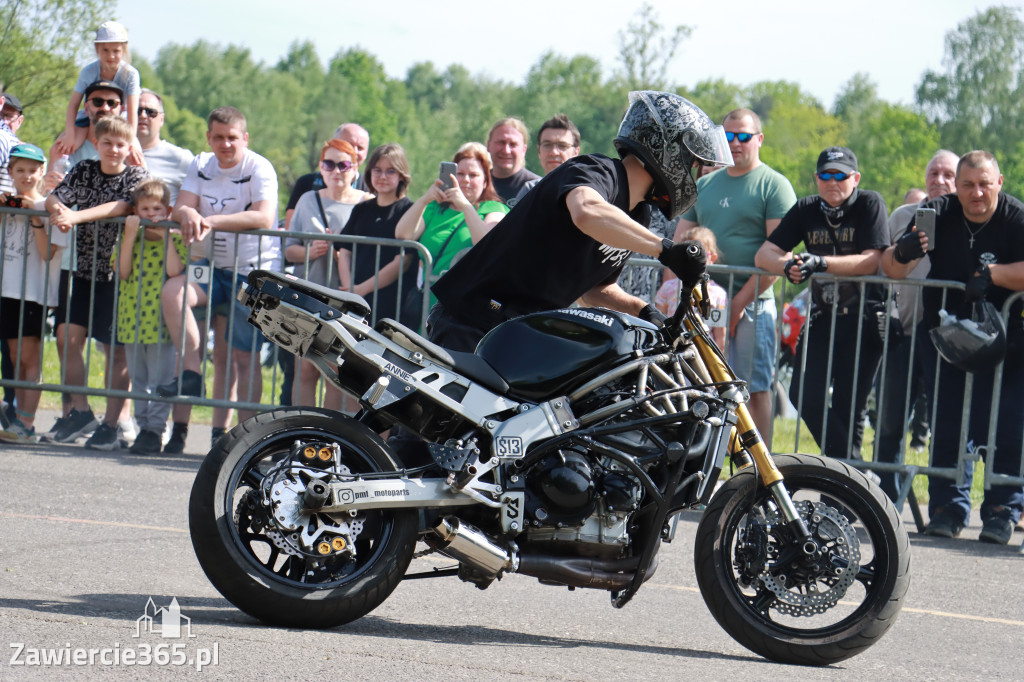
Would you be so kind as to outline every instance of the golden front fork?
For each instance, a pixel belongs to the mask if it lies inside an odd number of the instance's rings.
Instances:
[[[735,455],[744,449],[749,453],[765,486],[770,486],[782,480],[782,476],[764,444],[745,404],[739,402],[736,410],[737,422],[734,435],[730,438],[730,454]],[[694,340],[698,353],[713,382],[731,382],[737,380],[735,375],[703,337],[697,333]],[[693,328],[688,319],[686,323],[687,328]]]

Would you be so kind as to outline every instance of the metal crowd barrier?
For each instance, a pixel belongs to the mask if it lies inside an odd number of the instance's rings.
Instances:
[[[230,380],[221,394],[202,398],[180,397],[165,398],[133,389],[121,390],[112,387],[112,378],[107,367],[103,386],[89,385],[90,370],[97,350],[92,340],[95,298],[95,288],[90,286],[89,325],[86,331],[85,370],[86,386],[69,385],[63,361],[58,380],[24,381],[20,375],[21,346],[24,334],[23,321],[19,323],[19,340],[11,359],[16,370],[13,378],[0,378],[0,386],[83,394],[93,396],[150,400],[242,410],[264,410],[280,404],[291,404],[291,397],[279,394],[283,371],[275,364],[271,371],[272,395],[254,401],[253,381],[262,381],[261,356],[265,346],[274,357],[277,347],[267,343],[257,347],[255,340],[249,349],[251,361],[248,374],[250,390],[246,396],[230,397]],[[267,236],[273,240],[279,263],[288,271],[296,264],[284,262],[284,240],[297,238],[305,242],[304,265],[308,267],[310,243],[322,239],[330,243],[328,272],[333,271],[335,246],[344,245],[352,252],[353,262],[363,249],[372,249],[379,260],[382,247],[398,247],[400,256],[415,255],[412,263],[399,274],[394,286],[396,315],[402,315],[409,302],[402,295],[416,278],[420,267],[427,283],[432,279],[432,261],[429,251],[417,242],[389,239],[318,233],[303,233],[275,229],[224,233],[234,240],[234,260],[230,268],[220,268],[231,272],[233,280],[252,269],[249,263],[239,262],[237,238],[248,235]],[[214,309],[212,299],[208,297],[205,305],[193,309],[200,328],[203,382],[213,375],[212,358],[208,352],[209,322],[215,315],[226,314],[226,337],[231,340],[236,322],[229,310],[235,299],[232,295],[227,310]],[[214,234],[189,246],[185,273],[189,282],[204,283],[209,281],[212,267],[201,262],[212,247]],[[0,207],[0,251],[6,256],[0,262],[0,282],[9,258],[17,256],[8,253],[8,218],[14,215],[48,215],[43,212]],[[40,356],[47,352],[45,341],[53,338],[56,327],[69,321],[70,309],[61,320],[50,310],[39,333],[45,344]],[[430,295],[428,285],[417,295],[421,303],[418,319],[420,327],[424,324]],[[371,294],[364,297],[374,310],[384,301],[378,279]],[[117,310],[120,286],[115,288],[113,338],[117,337]],[[165,230],[165,249],[171,230],[179,227],[175,222],[164,222],[157,225]],[[230,368],[237,352],[231,343],[227,343],[226,364]],[[78,225],[70,231],[68,251],[74,254]],[[122,243],[120,235],[113,254],[115,282],[118,277],[116,260]],[[256,262],[264,261],[265,254],[262,239]],[[134,335],[137,339],[141,321],[139,312],[136,316]],[[73,260],[65,253],[63,268],[73,267]],[[176,360],[175,376],[181,375],[181,357]],[[161,288],[168,278],[164,269],[161,276]],[[27,260],[28,254],[23,247],[19,256]],[[124,223],[124,217],[105,222]],[[184,346],[184,331],[178,345]],[[141,297],[141,280],[136,295]],[[51,265],[47,263],[45,271],[49,275]],[[93,256],[98,248],[94,241]],[[40,374],[42,380],[42,356]]]
[[[848,457],[852,450],[853,428],[849,429],[846,446],[847,457],[852,466],[877,472],[895,472],[899,479],[897,505],[901,506],[908,497],[913,502],[912,480],[918,475],[936,476],[963,482],[965,468],[979,459],[987,459],[990,463],[995,446],[995,434],[999,428],[1022,428],[1022,424],[998,424],[998,410],[991,410],[987,442],[968,447],[966,426],[962,429],[958,446],[960,455],[955,467],[936,467],[933,462],[933,449],[930,442],[927,465],[906,462],[906,435],[901,440],[898,454],[893,462],[878,462],[879,434],[876,427],[873,445],[873,460],[859,460]],[[62,364],[59,381],[26,382],[16,374],[13,379],[0,379],[0,385],[71,393],[153,400],[226,408],[261,410],[277,404],[287,404],[291,398],[275,392],[261,400],[253,400],[253,393],[232,399],[226,388],[222,394],[203,398],[162,398],[134,390],[125,391],[112,388],[109,373],[102,387],[68,385]],[[277,250],[283,258],[285,238],[298,238],[305,241],[305,264],[308,265],[310,242],[323,239],[334,245],[347,245],[356,256],[361,249],[374,249],[378,263],[382,247],[398,247],[401,254],[414,253],[422,264],[427,285],[422,290],[422,311],[420,322],[425,320],[431,277],[431,259],[426,249],[417,242],[317,233],[298,233],[279,230],[263,230],[243,233],[228,233],[233,240],[244,235],[268,236],[277,242]],[[813,275],[812,280],[855,283],[861,293],[860,306],[864,305],[864,287],[874,283],[885,287],[887,303],[893,301],[893,284],[920,288],[963,289],[962,283],[927,280],[892,280],[882,277],[839,278],[825,273]],[[660,281],[661,265],[652,259],[633,257],[627,264],[627,282],[645,282],[639,288],[642,296],[652,301]],[[884,382],[877,380],[889,371],[889,336],[884,334],[883,349],[875,383],[877,414],[881,414],[887,402],[895,400],[901,405],[905,424],[912,408],[913,390],[908,386],[903,395],[885,396]],[[1021,452],[1021,463],[1016,475],[993,472],[991,466],[985,466],[984,487],[1009,484],[1024,485],[1024,452]],[[0,280],[4,268],[17,249],[9,250],[7,242],[7,221],[10,215],[43,214],[19,209],[1,208],[0,213],[0,244],[6,257],[0,264]],[[727,279],[727,286],[738,276],[771,277],[767,272],[752,268],[713,265],[708,268],[713,274]],[[853,362],[855,374],[861,357],[834,357],[836,315],[833,315],[829,343],[827,369],[830,378],[837,363]],[[207,239],[190,247],[190,281],[198,281],[209,275],[196,267],[192,259],[199,257],[213,238],[211,234]],[[805,400],[821,400],[826,404],[821,440],[827,439],[827,420],[830,396],[801,396],[794,408],[800,415]],[[405,302],[401,295],[407,277],[416,277],[414,265],[399,274],[396,305],[399,311]],[[963,398],[965,425],[969,417],[972,404],[973,383],[969,376]],[[783,329],[783,308],[780,304],[775,325],[775,339],[780,349]],[[858,312],[857,337],[858,345],[864,333],[878,333],[872,329],[865,329],[863,307]],[[792,286],[784,280],[775,288],[781,302],[790,298]],[[252,361],[249,367],[249,385],[258,376],[262,382],[261,362]],[[1019,293],[1012,296],[1002,310],[1005,322],[1020,324],[1020,320],[1009,321],[1010,306],[1024,294]],[[800,451],[804,427],[797,418],[793,452]],[[375,284],[373,293],[366,297],[372,308],[376,308],[382,302],[380,288]],[[911,343],[911,366],[916,355],[917,329],[915,325],[906,341]],[[25,330],[19,325],[19,340],[13,352],[15,368],[19,367],[22,343],[20,338]],[[212,301],[208,298],[205,308],[195,311],[207,319],[220,312],[212,308]],[[205,382],[212,369],[210,357],[204,352],[201,373]],[[1002,381],[1003,369],[1001,364],[996,370],[993,397],[998,397]],[[236,257],[230,269],[233,275],[247,270],[250,264],[238,262],[236,241]],[[282,373],[275,364],[271,374],[271,384],[277,389],[282,379]],[[806,368],[806,346],[802,355],[792,360],[801,366],[801,376]],[[94,354],[91,342],[87,346],[86,377]],[[782,374],[782,353],[776,353],[776,377]],[[230,339],[236,321],[228,314],[227,333]],[[235,351],[229,342],[226,361],[230,367]],[[251,358],[260,358],[261,349],[254,346],[249,349]],[[842,417],[851,425],[857,416],[851,411]],[[206,346],[208,331],[201,325],[202,347]],[[928,421],[933,425],[936,414],[933,400]],[[732,310],[728,309],[719,324],[727,324]],[[915,296],[913,303],[916,313],[920,304],[920,296]],[[777,381],[772,390],[777,393],[783,386]],[[178,227],[173,223],[160,223],[165,228]],[[329,268],[333,268],[334,258],[328,258]],[[90,321],[92,316],[94,301],[90,301]],[[44,339],[49,335],[44,328],[41,333]],[[805,329],[810,319],[809,314],[804,321]],[[141,320],[136,317],[136,333]],[[785,404],[778,400],[773,400],[773,405]],[[181,365],[179,360],[176,374],[180,374]],[[891,324],[898,324],[898,318],[892,318]],[[57,326],[66,320],[53,320]],[[74,233],[70,249],[74,250]]]

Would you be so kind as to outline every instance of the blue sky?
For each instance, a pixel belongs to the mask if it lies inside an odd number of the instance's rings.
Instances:
[[[453,3],[447,0],[398,0],[376,3],[349,0],[296,2],[183,0],[164,2],[119,0],[117,19],[128,27],[132,52],[152,60],[165,43],[191,44],[201,38],[223,45],[246,45],[258,61],[274,64],[293,41],[311,39],[324,63],[340,50],[358,45],[378,57],[390,76],[403,77],[411,64],[428,60],[441,67],[460,62],[472,72],[521,83],[532,65],[548,49],[564,55],[588,54],[600,60],[608,76],[616,66],[617,33],[631,18],[640,1],[579,0]],[[926,69],[941,69],[945,34],[978,11],[994,4],[949,0],[774,1],[734,0],[727,2],[680,0],[651,0],[663,25],[687,24],[695,28],[672,62],[670,80],[687,86],[712,77],[743,85],[763,80],[792,80],[830,107],[840,87],[859,71],[866,72],[879,88],[882,99],[911,104],[916,86]],[[1002,3],[1022,7],[1024,0]]]

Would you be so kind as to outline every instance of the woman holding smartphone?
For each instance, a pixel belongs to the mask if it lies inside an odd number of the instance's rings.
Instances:
[[[395,232],[397,239],[417,240],[429,250],[433,263],[430,284],[449,268],[455,255],[478,242],[509,211],[493,189],[490,157],[482,143],[470,142],[461,146],[453,158],[456,165],[454,177],[438,179],[412,206],[399,220]],[[431,305],[437,301],[431,295]],[[444,180],[451,186],[446,189]]]

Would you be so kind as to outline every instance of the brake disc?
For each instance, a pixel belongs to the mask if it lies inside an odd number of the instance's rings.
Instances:
[[[812,535],[821,543],[822,551],[846,564],[842,566],[833,565],[821,569],[810,579],[792,579],[775,565],[767,564],[759,577],[761,581],[777,598],[771,607],[783,614],[806,617],[823,613],[835,606],[853,583],[860,567],[860,542],[848,519],[838,510],[822,502],[801,501],[794,504]],[[766,513],[768,523],[772,526],[782,523],[776,510]]]

